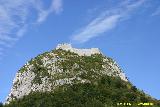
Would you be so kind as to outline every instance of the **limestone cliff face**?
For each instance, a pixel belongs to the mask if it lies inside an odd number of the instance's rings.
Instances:
[[[116,77],[120,77],[123,81],[128,81],[125,75],[121,70],[114,60],[110,58],[103,55],[102,54],[98,48],[84,49],[78,49],[74,48],[69,44],[59,44],[56,48],[56,49],[46,53],[39,55],[25,64],[17,73],[15,78],[13,81],[13,86],[10,93],[7,98],[6,103],[8,103],[13,100],[21,98],[25,95],[27,95],[32,92],[39,91],[41,92],[52,91],[57,87],[63,85],[81,83],[91,82],[93,78],[98,78],[98,76],[105,75],[113,76]],[[90,75],[90,78],[86,78],[85,75]]]

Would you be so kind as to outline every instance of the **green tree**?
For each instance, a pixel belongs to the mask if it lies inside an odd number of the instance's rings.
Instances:
[[[132,89],[135,93],[137,90],[136,86],[132,86],[131,89],[131,91]]]
[[[0,102],[0,107],[3,107],[3,103]]]

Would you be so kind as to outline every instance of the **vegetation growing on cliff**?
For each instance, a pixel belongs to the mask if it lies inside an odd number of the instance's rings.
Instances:
[[[32,92],[28,95],[27,95],[20,99],[16,98],[8,104],[4,105],[0,104],[0,107],[118,107],[117,103],[130,103],[133,105],[130,107],[140,107],[135,104],[143,102],[153,103],[155,105],[152,107],[160,107],[160,102],[154,99],[147,95],[142,91],[139,90],[128,81],[124,81],[118,76],[114,76],[119,72],[117,71],[122,69],[112,67],[118,67],[112,59],[104,56],[101,54],[94,54],[90,56],[79,56],[78,54],[60,49],[49,52],[39,55],[33,59],[32,59],[24,66],[19,70],[20,74],[26,72],[28,69],[34,72],[35,76],[32,83],[38,85],[43,83],[42,78],[47,78],[52,85],[55,81],[66,78],[71,78],[75,77],[70,84],[64,84],[56,86],[57,87],[52,86],[53,90],[49,92],[36,91]],[[110,72],[113,74],[109,76],[102,72]],[[18,80],[14,85],[16,89],[19,84],[19,81]],[[81,83],[83,79],[85,82]],[[103,67],[106,66],[107,70]],[[51,69],[55,67],[57,69]],[[124,106],[118,105],[122,107]],[[27,67],[32,66],[29,68]],[[80,80],[77,79],[80,78]]]
[[[125,107],[123,106],[117,106],[117,103],[122,102],[128,102],[134,105],[130,106],[131,107],[140,107],[135,104],[137,104],[141,102],[149,102],[154,104],[155,105],[151,107],[158,107],[160,106],[160,102],[150,97],[145,95],[146,94],[141,91],[140,91],[134,86],[133,86],[129,83],[124,81],[119,78],[115,78],[110,76],[103,76],[98,79],[97,79],[90,83],[83,83],[85,84],[80,83],[71,85],[64,85],[59,87],[53,92],[45,92],[43,93],[39,92],[35,92],[28,94],[30,95],[25,96],[21,99],[18,99],[11,102],[7,105],[4,105],[4,107]],[[86,76],[89,77],[89,76],[90,75]]]

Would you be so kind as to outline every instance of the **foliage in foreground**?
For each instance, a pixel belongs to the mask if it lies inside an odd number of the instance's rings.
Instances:
[[[44,92],[46,93],[38,92],[30,93],[29,95],[25,96],[21,99],[18,99],[11,102],[7,105],[2,106],[5,107],[125,107],[123,106],[117,106],[117,103],[121,102],[125,103],[129,102],[132,104],[137,104],[141,102],[151,102],[155,105],[151,107],[160,107],[160,102],[148,96],[141,91],[140,91],[134,86],[133,86],[127,82],[121,80],[120,78],[108,76],[104,76],[90,83],[81,83],[70,85],[65,85],[61,86],[54,90],[54,92]],[[142,107],[140,106],[133,105],[129,107]]]

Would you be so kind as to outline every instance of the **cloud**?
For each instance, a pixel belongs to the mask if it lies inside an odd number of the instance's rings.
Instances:
[[[55,13],[59,13],[63,10],[62,5],[62,0],[53,0],[52,5],[53,10]]]
[[[116,26],[116,24],[121,17],[120,15],[110,15],[112,16],[108,16],[108,17],[103,19],[99,18],[98,18],[93,21],[88,25],[81,31],[76,36],[75,34],[73,40],[76,41],[78,41],[82,43],[87,41],[92,38],[100,35],[100,34],[105,32],[111,29]]]
[[[111,9],[104,10],[101,14],[90,22],[85,26],[79,30],[71,36],[71,42],[74,43],[82,43],[86,42],[95,37],[102,36],[100,35],[111,30],[116,27],[118,23],[127,19],[128,19],[128,17],[132,12],[134,10],[139,7],[145,2],[144,0],[133,2],[132,2],[128,0],[127,2],[127,0],[124,2],[119,3],[119,5]]]
[[[10,47],[22,37],[24,37],[23,36],[29,27],[33,25],[33,23],[41,23],[45,21],[50,14],[54,13],[56,14],[61,12],[62,10],[62,0],[50,0],[50,5],[47,7],[45,3],[45,1],[41,0],[0,0],[0,48],[2,48],[6,49],[6,47]]]
[[[0,59],[1,61],[1,57],[3,56],[3,50],[4,49],[0,48]]]
[[[16,34],[18,38],[22,37],[26,32],[28,27],[26,26],[28,25],[24,25],[23,27],[22,25],[22,28],[18,30]]]
[[[62,7],[63,2],[62,4],[62,0],[53,0],[50,7],[46,10],[42,8],[44,7],[41,6],[37,9],[41,12],[39,12],[39,16],[37,20],[37,22],[41,23],[41,22],[45,21],[45,20],[49,14],[53,12],[57,14],[60,14],[58,13],[62,12],[63,8]]]
[[[159,7],[150,15],[152,16],[156,16],[160,15],[160,7]]]

